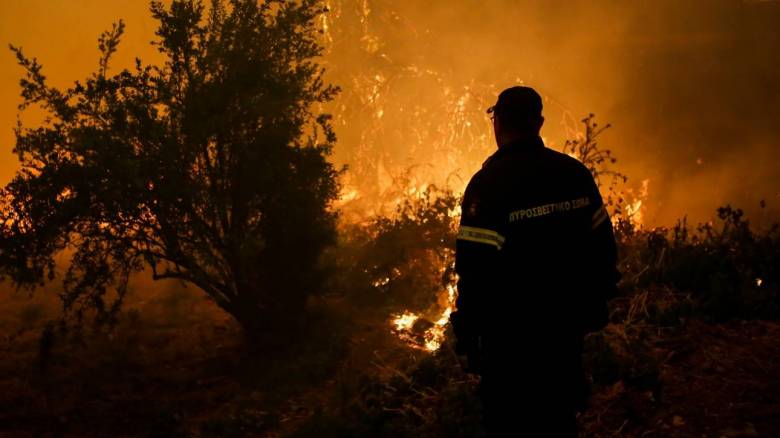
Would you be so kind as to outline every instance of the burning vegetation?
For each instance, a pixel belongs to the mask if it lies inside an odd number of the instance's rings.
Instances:
[[[642,204],[648,195],[649,180],[643,181],[637,194],[630,188],[626,188],[627,177],[613,168],[617,161],[609,149],[599,149],[598,136],[610,126],[599,128],[592,114],[582,120],[583,130],[572,140],[566,142],[563,151],[583,162],[592,172],[605,193],[605,202],[614,221],[633,230],[643,230],[642,216],[643,212]],[[442,245],[441,249],[443,256],[438,259],[443,264],[438,268],[444,281],[440,290],[432,290],[431,294],[438,298],[429,308],[415,311],[404,309],[393,314],[390,325],[394,333],[412,347],[434,352],[441,347],[450,314],[453,310],[457,293],[455,285],[457,281],[453,274],[453,234],[446,239],[440,240],[443,244],[448,242],[450,246]],[[436,187],[424,185],[420,188],[414,186],[409,178],[400,179],[401,189],[396,189],[401,196],[406,196],[406,204],[398,209],[393,217],[404,216],[408,219],[426,221],[418,217],[420,213],[412,206],[417,201],[429,202],[429,197],[455,197],[448,202],[458,205],[462,193],[449,191],[440,192]],[[455,232],[460,218],[460,209],[456,207],[448,210],[446,215],[441,215],[450,231]],[[372,284],[375,288],[390,288],[394,279],[402,275],[402,271],[397,267],[392,270],[390,275],[375,280]],[[343,198],[342,208],[348,209],[350,203],[359,197],[357,190],[351,189]],[[393,204],[400,205],[402,198],[391,196]],[[381,206],[376,209],[382,211]]]
[[[38,291],[30,303],[15,296],[4,310],[1,374],[0,432],[102,434],[233,436],[482,436],[476,377],[461,372],[448,328],[457,295],[453,253],[465,181],[495,147],[484,111],[498,91],[495,83],[474,79],[466,83],[403,50],[375,27],[376,20],[403,28],[422,45],[426,34],[390,8],[377,12],[369,1],[293,2],[226,2],[223,9],[199,8],[196,2],[153,3],[169,64],[109,74],[108,61],[124,28],[120,25],[102,36],[100,71],[87,82],[62,91],[48,86],[37,62],[16,51],[28,75],[23,85],[27,105],[43,103],[63,122],[18,132],[18,152],[26,169],[3,193],[1,275],[32,287],[54,275],[61,264],[74,261],[63,288],[48,281],[45,293],[62,297],[68,321]],[[780,430],[777,419],[780,323],[780,235],[778,227],[757,228],[736,207],[719,207],[713,221],[693,226],[684,218],[671,227],[648,226],[650,180],[629,181],[611,150],[600,144],[609,125],[598,125],[592,113],[578,123],[557,100],[546,97],[568,139],[558,149],[582,161],[597,179],[617,232],[622,276],[620,295],[610,302],[610,325],[587,338],[585,356],[593,397],[592,407],[578,419],[584,436],[629,436],[770,435]],[[291,85],[248,81],[259,65],[244,66],[242,43],[261,47],[267,32],[299,50],[260,50],[253,59],[274,59],[294,86],[282,116],[256,113],[275,108],[255,105],[267,92],[290,91]],[[294,139],[266,155],[267,137]],[[350,167],[340,172],[325,159],[334,146],[334,160]],[[260,130],[243,129],[269,117],[276,121]],[[339,97],[326,78],[343,86]],[[310,248],[303,257],[289,248]],[[325,73],[308,59],[321,59]],[[246,42],[238,28],[256,37]],[[262,335],[242,338],[249,329]],[[192,39],[188,46],[176,28]]]

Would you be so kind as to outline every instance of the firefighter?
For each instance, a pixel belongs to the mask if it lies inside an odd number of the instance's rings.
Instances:
[[[607,324],[607,300],[615,295],[620,275],[616,268],[616,244],[610,219],[591,173],[576,159],[545,147],[539,133],[543,123],[541,97],[532,88],[517,86],[503,91],[488,112],[492,119],[498,149],[472,178],[464,194],[460,227],[456,247],[456,270],[459,276],[457,307],[451,318],[456,340],[456,352],[469,358],[467,371],[479,374],[486,428],[489,436],[577,436],[576,412],[583,410],[587,399],[587,384],[582,369],[581,355],[584,335],[602,328]]]

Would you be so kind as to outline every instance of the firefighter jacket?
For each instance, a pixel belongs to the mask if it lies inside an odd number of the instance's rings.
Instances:
[[[603,327],[607,322],[606,301],[616,293],[616,284],[620,277],[616,267],[616,244],[610,219],[590,171],[576,159],[545,147],[539,137],[529,141],[517,142],[503,146],[485,162],[469,183],[463,197],[461,222],[456,244],[456,271],[459,276],[456,309],[451,318],[457,340],[456,349],[473,348],[474,339],[542,339],[548,343],[557,336],[568,339]]]

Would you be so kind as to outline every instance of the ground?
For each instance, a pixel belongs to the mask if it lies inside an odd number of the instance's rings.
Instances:
[[[338,305],[328,305],[327,318],[315,318],[308,336],[295,347],[259,353],[244,348],[239,328],[228,318],[197,298],[179,296],[150,304],[143,312],[132,310],[112,335],[85,333],[80,344],[55,337],[50,348],[41,342],[41,326],[22,299],[15,300],[17,313],[4,312],[3,336],[0,340],[0,436],[345,436],[369,430],[402,431],[428,436],[477,434],[479,409],[472,395],[477,381],[459,371],[447,344],[437,355],[410,349],[394,337],[385,323],[371,317],[358,317]],[[595,382],[591,408],[579,419],[583,436],[677,437],[780,437],[780,321],[736,321],[716,325],[691,320],[676,328],[609,326],[599,339],[623,339],[615,355],[634,355],[634,360],[614,360],[622,369],[601,376],[604,361],[590,361]]]
[[[653,358],[658,360],[659,385],[619,381],[594,393],[591,409],[581,418],[581,426],[586,435],[600,436],[673,437],[745,437],[754,436],[771,437],[780,436],[780,325],[777,321],[735,321],[724,324],[712,325],[693,321],[684,327],[667,333],[661,330],[649,335]]]

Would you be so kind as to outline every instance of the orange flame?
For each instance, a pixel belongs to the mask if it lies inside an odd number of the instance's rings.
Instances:
[[[626,209],[624,217],[636,228],[642,228],[644,225],[644,212],[645,208],[644,203],[648,196],[649,183],[649,179],[643,180],[638,194],[633,201],[629,203]],[[630,190],[627,194],[631,194]]]
[[[412,333],[415,323],[421,319],[420,315],[407,311],[395,316],[391,321],[394,333],[412,347],[431,352],[437,351],[441,346],[444,340],[446,333],[446,327],[449,321],[450,316],[455,307],[456,291],[455,284],[449,284],[446,288],[447,292],[446,303],[445,307],[442,311],[440,317],[422,334],[422,342],[416,337]]]

